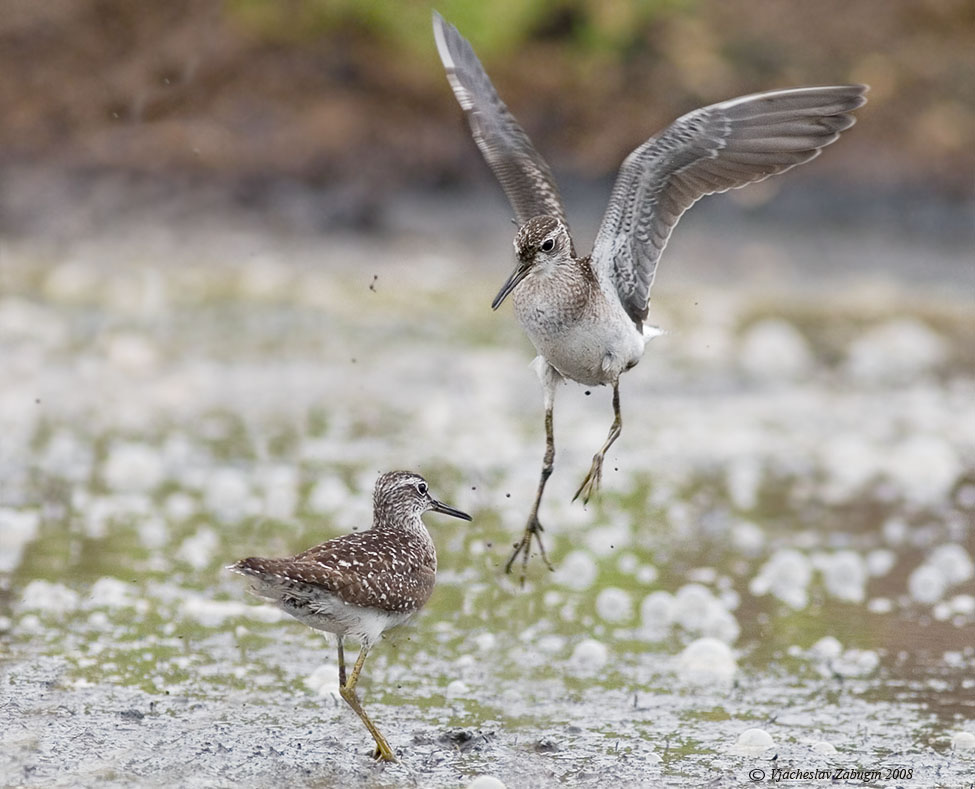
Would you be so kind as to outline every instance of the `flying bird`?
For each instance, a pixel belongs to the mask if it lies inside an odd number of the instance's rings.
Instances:
[[[660,257],[680,216],[701,197],[754,183],[811,160],[856,122],[851,113],[865,103],[866,85],[846,85],[775,90],[735,98],[689,112],[631,152],[621,166],[590,255],[577,255],[563,202],[550,168],[499,96],[467,39],[434,11],[433,28],[437,49],[456,98],[466,115],[474,139],[509,200],[519,227],[514,240],[515,268],[491,303],[496,310],[510,294],[516,316],[538,353],[534,363],[544,391],[546,445],[537,493],[524,531],[505,567],[508,572],[521,554],[523,582],[533,540],[551,570],[542,540],[538,511],[554,462],[553,410],[556,386],[567,379],[588,386],[611,385],[614,421],[574,498],[587,502],[599,486],[605,454],[621,433],[619,377],[640,362],[647,341],[660,332],[645,324],[649,311],[649,295]]]

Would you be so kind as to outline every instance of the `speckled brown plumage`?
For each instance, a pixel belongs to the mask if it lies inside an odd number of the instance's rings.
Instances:
[[[252,591],[310,627],[336,634],[340,695],[360,718],[376,742],[373,758],[395,762],[394,751],[363,709],[355,689],[367,654],[385,630],[404,623],[426,603],[433,590],[437,566],[435,546],[420,517],[429,510],[469,520],[470,516],[431,497],[426,480],[413,472],[399,471],[382,474],[375,485],[372,529],[338,537],[288,558],[248,557],[227,567],[251,579]],[[347,636],[360,641],[361,651],[347,678],[343,642]]]
[[[425,480],[415,473],[399,471],[382,474],[375,486],[373,527],[369,530],[340,536],[288,558],[250,557],[239,561],[228,568],[252,579],[253,591],[311,627],[353,637],[371,645],[386,628],[400,624],[420,609],[429,599],[434,587],[437,565],[435,546],[421,518],[424,512],[431,510],[470,520],[469,516],[432,498]]]
[[[398,613],[414,613],[427,602],[433,590],[437,566],[436,554],[433,543],[411,532],[385,528],[375,528],[368,531],[346,535],[321,544],[290,558],[270,559],[255,557],[244,559],[234,565],[235,571],[254,576],[276,576],[284,588],[290,583],[295,585],[295,592],[305,596],[318,590],[335,595],[344,603]]]

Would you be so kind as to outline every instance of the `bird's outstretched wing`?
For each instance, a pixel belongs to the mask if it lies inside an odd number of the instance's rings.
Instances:
[[[629,316],[639,324],[647,317],[649,293],[660,256],[680,216],[702,196],[745,186],[813,159],[856,121],[850,113],[865,103],[866,85],[848,85],[792,89],[754,94],[711,105],[686,114],[632,152],[623,163],[595,241],[592,263],[605,293],[617,292]]]
[[[519,225],[538,215],[548,215],[558,218],[568,227],[564,206],[550,168],[534,147],[530,139],[498,96],[490,80],[468,41],[434,10],[433,27],[437,48],[455,96],[466,114],[475,141],[500,183],[512,207]]]

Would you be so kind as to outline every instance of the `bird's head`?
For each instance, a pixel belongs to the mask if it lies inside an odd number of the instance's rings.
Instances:
[[[556,217],[541,215],[532,218],[520,227],[514,239],[516,266],[514,271],[499,291],[492,303],[492,309],[497,309],[518,284],[535,269],[548,263],[558,263],[572,259],[573,253],[571,240],[566,225]]]
[[[430,494],[429,485],[423,477],[415,473],[404,471],[395,471],[382,474],[377,481],[373,497],[374,511],[378,520],[388,523],[395,523],[421,516],[426,512],[433,511],[470,521],[471,516],[436,499]]]

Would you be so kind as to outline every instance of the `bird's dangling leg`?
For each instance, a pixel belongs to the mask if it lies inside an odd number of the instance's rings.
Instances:
[[[606,440],[599,451],[594,455],[591,467],[586,477],[573,497],[573,501],[581,497],[583,502],[587,503],[593,494],[598,490],[601,479],[602,467],[605,454],[621,433],[622,421],[621,417],[619,393],[619,382],[618,377],[613,384],[613,398],[614,420]]]
[[[395,763],[396,758],[388,743],[366,714],[359,701],[355,690],[364,661],[370,648],[364,644],[361,649],[359,656],[346,683],[340,684],[340,694],[361,719],[375,740],[376,747],[372,757],[376,759]],[[340,674],[344,674],[344,662]]]
[[[547,557],[541,535],[543,528],[537,517],[546,484],[553,471],[555,454],[553,421],[555,386],[562,380],[560,375],[540,357],[536,361],[536,367],[543,385],[545,398],[545,422],[546,446],[540,478],[534,503],[523,534],[519,542],[514,544],[514,549],[505,566],[505,572],[509,573],[518,556],[522,556],[521,584],[524,585],[532,542],[536,541],[542,558],[549,570],[554,569]]]

